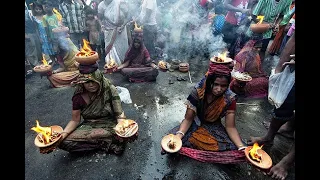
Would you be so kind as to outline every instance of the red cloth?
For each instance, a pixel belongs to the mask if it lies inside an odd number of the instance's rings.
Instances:
[[[181,154],[189,157],[202,162],[216,163],[225,164],[234,164],[244,162],[246,162],[246,159],[244,151],[234,150],[228,151],[224,151],[216,152],[199,150],[185,147],[182,147],[179,152]]]
[[[72,97],[72,109],[75,110],[80,110],[84,108],[87,104],[83,98],[80,93],[75,95]]]
[[[228,109],[229,110],[236,110],[236,100],[233,100],[231,103],[231,104]]]
[[[206,7],[205,6],[208,0],[200,0],[200,4],[202,7]]]
[[[210,61],[208,72],[208,75],[215,74],[226,75],[230,76],[230,74],[232,70],[229,66],[228,64],[221,64],[215,63]]]
[[[228,11],[228,12],[226,16],[226,21],[230,23],[230,24],[237,25],[237,19],[235,15],[235,12],[233,11]],[[244,5],[250,2],[248,1],[250,0],[234,0],[230,3],[235,7],[236,7],[240,5],[242,3]]]

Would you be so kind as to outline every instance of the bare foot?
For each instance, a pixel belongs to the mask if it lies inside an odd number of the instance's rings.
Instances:
[[[268,139],[265,137],[250,137],[250,140],[246,143],[250,146],[253,145],[256,141],[260,146],[262,145],[267,146],[271,146],[273,145],[273,141]]]
[[[283,180],[287,177],[289,168],[293,161],[292,156],[291,158],[289,154],[288,155],[284,157],[281,161],[271,168],[269,173],[268,174],[269,176],[270,174],[272,178],[276,179]]]

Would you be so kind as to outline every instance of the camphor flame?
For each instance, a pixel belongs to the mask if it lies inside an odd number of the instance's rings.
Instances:
[[[224,61],[226,59],[228,51],[225,51],[225,52],[221,54],[219,52],[218,54],[218,58],[222,59]]]
[[[89,42],[85,39],[83,39],[83,46],[80,51],[77,55],[78,56],[82,56],[82,57],[84,56],[89,57],[87,56],[93,55],[94,52],[89,45]]]
[[[172,134],[168,135],[170,136],[170,139],[168,143],[168,147],[171,149],[174,149],[175,148],[174,135]]]
[[[45,55],[44,54],[42,55],[43,57],[42,61],[45,66],[49,64],[48,63],[45,58]]]
[[[259,17],[258,15],[256,19],[260,21],[256,24],[261,24],[264,19],[264,16],[260,15]]]
[[[135,21],[135,28],[133,29],[140,30],[142,29],[142,26],[138,27],[137,23]]]
[[[38,120],[36,120],[36,127],[32,127],[31,130],[35,130],[34,131],[42,134],[42,137],[44,141],[44,144],[50,143],[50,138],[52,134],[52,128],[50,127],[41,127],[39,124]]]
[[[114,59],[110,56],[110,60],[108,64],[106,64],[106,67],[109,68],[107,69],[112,68],[117,65],[117,64]]]
[[[249,152],[250,156],[252,159],[257,161],[260,162],[262,161],[262,155],[260,154],[258,154],[258,150],[262,148],[263,146],[264,145],[259,146],[258,143],[254,143],[253,147],[251,148]]]

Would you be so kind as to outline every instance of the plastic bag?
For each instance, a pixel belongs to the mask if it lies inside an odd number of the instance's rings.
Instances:
[[[126,104],[131,104],[132,102],[129,91],[128,89],[123,87],[117,86],[115,87],[117,88],[121,101]]]
[[[280,73],[274,74],[269,77],[268,97],[268,101],[277,108],[279,108],[283,103],[287,97],[295,82],[295,71],[291,72],[290,71],[290,67],[288,66],[286,66],[284,70]]]

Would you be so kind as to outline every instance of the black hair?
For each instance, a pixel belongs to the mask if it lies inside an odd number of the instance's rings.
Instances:
[[[93,10],[90,6],[89,8],[85,9],[85,13],[86,15],[91,14],[96,15],[97,14],[95,10]]]
[[[34,16],[35,14],[35,9],[36,7],[40,7],[42,10],[42,15],[44,15],[45,14],[42,4],[38,2],[33,2],[31,7],[32,13]]]
[[[214,10],[215,12],[215,14],[224,14],[224,6],[221,4],[220,4],[216,6]]]
[[[212,84],[213,85],[215,80],[218,78],[226,78],[228,82],[229,85],[231,81],[231,74],[229,75],[213,74],[212,75],[208,75],[207,79],[206,80],[206,87],[205,92],[211,92],[212,88]]]
[[[44,5],[54,8],[54,6],[53,2],[50,1],[46,1],[44,4]]]

